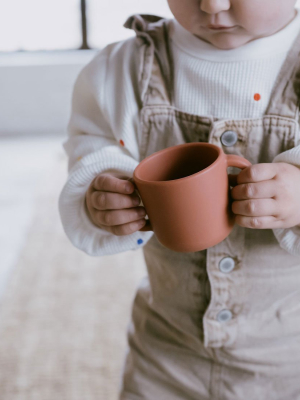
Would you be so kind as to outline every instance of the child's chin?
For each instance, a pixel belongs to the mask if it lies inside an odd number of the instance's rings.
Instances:
[[[221,50],[231,50],[239,47],[247,43],[247,41],[241,40],[238,39],[240,38],[229,37],[225,37],[215,36],[214,38],[210,38],[209,41],[212,45]],[[224,35],[224,33],[220,33],[220,35]]]

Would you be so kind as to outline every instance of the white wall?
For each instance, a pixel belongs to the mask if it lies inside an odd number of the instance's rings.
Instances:
[[[0,135],[25,134],[41,134],[45,133],[60,134],[65,132],[71,109],[71,98],[73,85],[79,72],[96,54],[96,50],[81,50],[81,51],[29,53],[13,53],[0,56]]]

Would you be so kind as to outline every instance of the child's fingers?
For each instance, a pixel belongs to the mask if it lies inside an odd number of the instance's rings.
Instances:
[[[93,207],[98,210],[111,210],[126,209],[138,206],[140,204],[140,200],[139,196],[135,194],[127,195],[116,193],[100,191],[94,191],[90,196],[92,208]]]
[[[96,220],[99,225],[104,225],[104,227],[121,225],[136,221],[146,216],[145,208],[141,207],[138,207],[125,210],[100,211],[96,211],[95,216]]]
[[[107,227],[106,226],[106,230],[107,230],[115,235],[119,236],[128,235],[140,230],[140,229],[146,225],[146,221],[144,218],[139,220],[125,224],[115,226]]]
[[[102,173],[104,174],[100,174],[94,179],[93,184],[93,188],[99,191],[104,191],[125,194],[132,194],[135,189],[135,188],[132,182],[131,182],[126,179],[121,179],[108,173]]]
[[[146,225],[146,221],[144,217],[143,219],[139,219],[138,221],[130,222],[127,224],[111,226],[106,227],[106,231],[107,230],[117,236],[129,235],[135,232],[140,230],[142,227]]]
[[[135,181],[134,183],[134,178],[128,178],[128,182],[131,182],[134,188],[137,190],[137,187]]]

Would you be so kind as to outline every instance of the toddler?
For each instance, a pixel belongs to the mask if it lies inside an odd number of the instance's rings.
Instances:
[[[94,257],[143,248],[148,274],[142,281],[135,296],[128,332],[129,349],[125,361],[119,400],[300,400],[300,149],[299,126],[300,84],[300,13],[294,0],[168,0],[174,18],[164,19],[154,15],[132,15],[123,26],[136,32],[134,37],[107,46],[81,71],[74,86],[71,116],[64,148],[69,158],[69,175],[60,195],[59,210],[64,229],[73,245]],[[253,164],[249,168],[227,171],[237,175],[231,185],[232,208],[236,223],[230,235],[222,242],[203,251],[186,253],[174,252],[161,245],[152,231],[146,231],[145,211],[132,178],[135,167],[147,156],[168,146],[197,141],[212,143],[221,147],[226,154],[235,154],[246,158]]]

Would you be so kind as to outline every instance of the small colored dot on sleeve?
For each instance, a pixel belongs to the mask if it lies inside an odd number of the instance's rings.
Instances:
[[[119,141],[122,146],[124,146],[125,145],[123,140],[122,139]]]
[[[138,239],[137,242],[138,246],[139,245],[143,243],[143,240],[142,239]]]
[[[259,93],[255,93],[254,95],[254,99],[255,101],[259,101],[261,99],[261,95]]]
[[[77,161],[80,161],[82,158],[82,156],[78,156],[80,157],[77,157]]]

